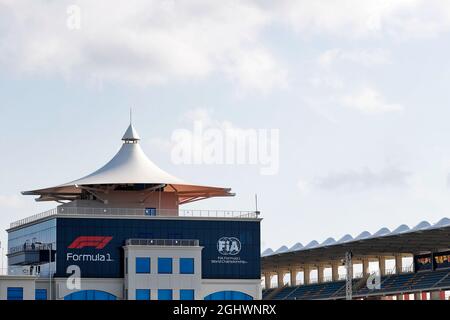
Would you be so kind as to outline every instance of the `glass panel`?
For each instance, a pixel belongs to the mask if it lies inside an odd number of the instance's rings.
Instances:
[[[223,291],[219,292],[213,293],[205,297],[204,300],[254,300],[251,296],[246,294],[242,292],[234,291]]]
[[[116,300],[116,296],[113,295],[109,293],[103,291],[93,290],[85,290],[81,291],[75,292],[64,297],[64,300]]]
[[[150,258],[146,258],[138,257],[136,259],[136,273],[150,273]]]
[[[136,289],[136,300],[150,300],[150,296],[151,292],[149,289]]]
[[[23,300],[23,288],[21,287],[8,287],[7,290],[7,300]]]
[[[173,300],[173,294],[171,289],[159,289],[158,292],[158,300]]]
[[[187,289],[184,289],[180,290],[180,300],[194,300],[194,290]]]
[[[36,289],[35,292],[35,300],[47,300],[47,290],[45,289]]]
[[[172,258],[158,258],[158,273],[161,274],[172,274]]]
[[[192,258],[180,258],[180,273],[183,274],[194,274],[194,259]]]

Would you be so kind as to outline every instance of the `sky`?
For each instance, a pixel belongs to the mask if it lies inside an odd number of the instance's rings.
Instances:
[[[33,197],[20,195],[21,191],[57,185],[82,177],[106,163],[120,147],[120,140],[129,122],[129,109],[133,108],[133,122],[141,136],[143,149],[161,168],[188,181],[233,188],[235,198],[211,199],[187,205],[185,208],[241,210],[255,210],[255,193],[262,216],[262,249],[324,241],[328,237],[340,238],[347,233],[355,236],[365,230],[373,233],[385,226],[392,230],[403,222],[412,228],[424,219],[432,223],[449,216],[450,194],[450,89],[450,2],[443,0],[332,0],[224,1],[131,1],[0,0],[0,230],[0,240],[6,248],[8,223],[55,207],[56,203],[35,203]],[[244,158],[232,157],[226,149],[208,158],[208,150],[222,142],[232,141],[246,132],[257,136],[243,150]],[[177,158],[175,150],[181,146],[192,150],[192,157]]]

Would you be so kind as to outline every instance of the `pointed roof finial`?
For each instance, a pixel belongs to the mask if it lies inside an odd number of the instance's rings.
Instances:
[[[130,124],[125,133],[122,139],[124,142],[129,143],[137,143],[140,139],[139,135],[134,127],[132,123],[132,108],[130,108]]]

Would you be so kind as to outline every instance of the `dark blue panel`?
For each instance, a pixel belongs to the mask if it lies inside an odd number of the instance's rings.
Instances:
[[[83,291],[78,291],[65,296],[63,300],[116,300],[116,296],[113,295],[109,293],[103,291],[93,290],[81,290]]]
[[[35,300],[47,300],[47,290],[45,289],[36,289],[35,292]]]
[[[194,259],[192,258],[180,258],[180,274],[194,274]]]
[[[116,278],[124,276],[123,249],[126,239],[139,238],[169,239],[175,235],[180,239],[198,239],[202,248],[202,278],[209,279],[260,279],[260,225],[259,221],[213,220],[191,220],[173,219],[169,220],[157,219],[105,219],[57,218],[57,276],[67,277],[66,270],[69,265],[79,265],[82,277]],[[74,242],[79,236],[96,237],[94,242]]]
[[[251,296],[239,291],[219,291],[221,292],[216,292],[209,295],[204,298],[204,300],[254,300]]]
[[[150,273],[151,271],[151,259],[147,257],[136,257],[136,273]]]
[[[150,300],[151,295],[151,291],[148,289],[136,289],[136,300]]]
[[[159,257],[158,260],[158,274],[172,274],[173,269],[172,271],[173,259],[171,258],[165,258]]]
[[[158,289],[158,300],[173,300],[173,291],[170,289]]]
[[[21,287],[8,287],[7,290],[7,300],[23,300],[23,288]]]
[[[195,295],[194,294],[194,290],[188,289],[184,289],[180,290],[180,300],[194,300]]]

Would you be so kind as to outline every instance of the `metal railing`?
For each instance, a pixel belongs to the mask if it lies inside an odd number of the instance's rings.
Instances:
[[[199,240],[191,239],[130,239],[126,240],[126,245],[132,245],[153,246],[199,246]]]
[[[33,271],[29,271],[31,270],[27,267],[15,266],[11,266],[7,268],[0,268],[0,275],[5,276],[39,276]]]
[[[259,217],[260,211],[244,211],[216,210],[178,209],[166,209],[144,208],[103,208],[99,207],[95,208],[91,207],[69,207],[59,206],[59,207],[34,215],[28,217],[11,223],[9,228],[14,228],[23,225],[45,218],[57,215],[84,215],[127,216],[144,216],[148,217],[152,216],[183,217],[195,217],[218,218],[231,218],[254,219]]]
[[[25,243],[25,244],[18,246],[12,247],[8,249],[8,254],[11,254],[19,252],[30,251],[52,250],[52,244],[38,244],[34,243],[28,244],[30,243]]]

